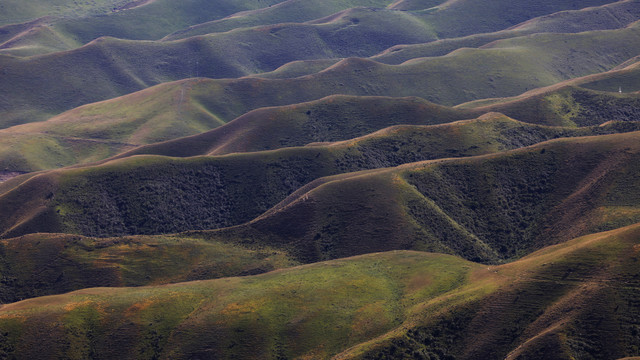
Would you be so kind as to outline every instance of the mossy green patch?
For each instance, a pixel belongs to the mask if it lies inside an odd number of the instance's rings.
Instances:
[[[179,236],[163,237],[134,237],[103,239],[86,238],[72,235],[36,234],[4,241],[1,245],[1,259],[2,283],[0,297],[1,302],[11,302],[27,298],[60,293],[95,286],[137,286],[153,284],[163,284],[202,279],[211,279],[232,276],[257,274],[298,264],[289,255],[282,251],[264,246],[258,247],[246,247],[227,243],[211,242]]]
[[[640,313],[640,307],[632,300],[633,288],[637,281],[638,225],[605,233],[590,235],[544,249],[510,264],[488,267],[445,255],[403,251],[373,254],[291,268],[257,276],[182,283],[165,286],[114,289],[96,288],[4,305],[0,310],[0,334],[13,342],[5,348],[9,357],[39,352],[52,358],[69,350],[69,344],[76,344],[69,356],[93,354],[99,358],[190,358],[199,357],[269,359],[284,357],[359,359],[385,358],[504,358],[512,354],[541,354],[547,349],[563,349],[564,353],[585,354],[588,348],[596,354],[614,354],[618,357],[637,355],[638,338],[623,332],[631,331]],[[595,334],[603,327],[621,335],[617,342]]]

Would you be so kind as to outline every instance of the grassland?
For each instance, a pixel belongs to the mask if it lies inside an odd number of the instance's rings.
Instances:
[[[0,326],[3,335],[2,350],[6,356],[34,356],[38,358],[192,358],[199,357],[272,359],[282,357],[328,358],[335,355],[338,359],[365,358],[484,358],[489,359],[546,354],[549,349],[563,349],[555,353],[557,358],[592,356],[616,358],[637,354],[638,339],[633,333],[640,313],[636,302],[638,225],[608,233],[592,235],[542,250],[514,263],[489,268],[450,256],[407,251],[373,254],[298,267],[257,276],[182,283],[173,285],[135,288],[97,288],[3,305],[0,309]],[[616,341],[610,341],[608,336],[591,336],[595,334],[614,334]]]
[[[153,285],[263,273],[276,269],[298,265],[285,252],[266,247],[247,248],[227,243],[211,242],[180,236],[162,236],[156,237],[142,236],[100,239],[60,234],[32,234],[21,237],[2,241],[0,245],[0,259],[2,279],[0,289],[0,302],[7,303],[35,297],[62,293],[89,287],[104,286],[112,287]]]
[[[258,1],[232,2],[225,1],[214,6],[202,1],[177,5],[165,0],[144,2],[112,0],[98,3],[94,2],[57,4],[34,2],[31,7],[5,3],[6,17],[25,26],[37,17],[48,15],[45,26],[32,26],[28,31],[16,33],[11,41],[0,46],[3,53],[26,56],[76,48],[102,36],[118,37],[124,39],[157,40],[168,34],[165,39],[176,39],[229,31],[242,28],[288,23],[303,23],[330,16],[341,11],[364,7],[375,8],[389,20],[396,16],[393,12],[385,11],[385,7],[391,10],[401,10],[416,23],[422,23],[437,32],[439,38],[451,38],[478,32],[483,33],[501,30],[515,25],[525,20],[563,10],[578,9],[588,6],[608,4],[612,1],[593,1],[578,3],[557,2],[553,4],[539,4],[532,6],[523,2],[516,5],[512,1],[506,6],[499,2],[493,6],[479,8],[471,2],[457,1],[455,6],[438,6],[444,1],[415,1],[410,4],[406,1],[374,0],[308,1],[304,2],[297,0],[262,2]],[[459,18],[471,15],[483,18],[483,22],[460,22]],[[608,20],[615,15],[614,11],[596,15]],[[601,23],[595,24],[592,30],[602,28]],[[16,11],[20,11],[26,16],[17,16]],[[10,30],[10,24],[4,30]]]
[[[250,112],[221,127],[201,134],[165,142],[147,145],[120,155],[151,154],[171,156],[218,155],[227,153],[268,150],[284,147],[301,146],[314,142],[333,142],[361,136],[388,126],[404,124],[409,125],[435,124],[476,117],[493,112],[500,112],[527,123],[554,126],[575,127],[601,125],[611,121],[616,122],[634,121],[639,118],[638,110],[640,98],[637,94],[618,94],[591,90],[569,85],[558,87],[503,103],[476,107],[452,108],[441,106],[416,98],[405,98],[332,96],[315,101],[287,106],[264,108]],[[557,136],[573,136],[569,133],[558,132]],[[585,130],[585,135],[594,130]]]
[[[47,16],[72,17],[80,17],[110,12],[115,7],[120,6],[130,1],[124,0],[99,0],[76,2],[78,1],[60,0],[42,1],[38,0],[25,3],[18,0],[6,0],[0,6],[0,25],[10,24],[14,24],[18,22],[25,22]]]
[[[613,359],[640,356],[640,242],[640,0],[485,1],[475,0],[75,0],[30,1],[24,4],[9,0],[0,3],[0,358],[69,359]]]
[[[198,24],[166,36],[163,40],[170,40],[183,39],[195,36],[230,31],[235,29],[289,23],[301,23],[324,18],[348,9],[365,7],[370,8],[383,8],[390,4],[390,0],[331,0],[327,1],[313,0],[288,0],[271,7],[237,13],[230,17]]]
[[[627,225],[638,221],[638,215],[634,177],[637,172],[634,143],[637,133],[557,140],[506,153],[461,159],[409,164],[390,169],[338,175],[319,179],[298,190],[281,203],[245,226],[200,233],[207,238],[282,246],[302,261],[315,261],[389,249],[412,249],[456,254],[475,261],[493,262],[520,257],[535,249],[582,235]]]
[[[153,154],[173,156],[216,155],[234,152],[256,151],[303,145],[314,142],[347,140],[397,124],[436,124],[477,117],[490,112],[500,112],[527,123],[567,127],[599,125],[611,121],[633,121],[638,119],[638,93],[616,93],[589,89],[574,85],[583,83],[590,88],[595,77],[589,76],[563,84],[536,90],[512,99],[498,99],[474,102],[454,108],[444,107],[416,98],[333,96],[305,103],[258,109],[238,117],[225,126],[227,119],[242,111],[231,102],[217,101],[212,103],[208,98],[215,89],[211,81],[191,81],[162,85],[126,96],[77,108],[45,121],[16,126],[0,130],[0,136],[6,146],[0,148],[0,168],[9,171],[34,171],[102,160],[137,146],[150,144],[123,154]],[[633,77],[636,71],[633,65],[629,68],[598,75],[599,83],[617,83],[620,78]],[[260,104],[252,103],[247,97],[246,106],[255,106]],[[625,86],[634,86],[630,81],[624,80]]]
[[[381,53],[371,58],[375,60],[387,64],[399,64],[415,58],[426,57],[442,56],[461,48],[478,48],[498,40],[524,36],[539,33],[575,33],[587,31],[619,29],[631,26],[638,20],[638,10],[635,0],[629,0],[571,11],[563,11],[543,16],[537,17],[507,29],[494,32],[472,34],[460,37],[453,37],[443,38],[433,42],[421,44],[403,44],[392,47]]]
[[[237,30],[171,42],[145,42],[101,38],[76,50],[26,58],[0,57],[3,81],[0,85],[5,126],[45,119],[66,110],[91,102],[103,100],[142,89],[162,82],[200,76],[219,78],[235,77],[273,70],[291,61],[353,56],[368,56],[398,43],[424,42],[435,39],[434,32],[422,22],[405,20],[403,12],[390,11],[389,19],[378,18],[383,13],[360,8],[319,24],[287,24]],[[215,81],[210,87],[225,87],[230,89],[217,96],[226,98],[226,103],[239,108],[230,119],[215,111],[227,121],[254,108],[244,105],[246,93],[235,93],[234,88],[252,87],[252,99],[259,107],[289,104],[312,100],[333,94],[404,96],[418,96],[443,105],[452,105],[481,98],[516,95],[530,89],[553,84],[563,80],[608,70],[637,55],[637,27],[572,34],[551,34],[504,39],[486,48],[461,50],[442,57],[416,59],[397,66],[389,66],[364,60],[346,60],[324,71],[303,78],[262,80],[252,79],[224,80]],[[449,87],[449,80],[461,85],[456,90]],[[348,44],[355,42],[363,44],[356,50]],[[379,40],[380,31],[389,32]],[[355,15],[359,19],[357,24],[352,23]]]
[[[462,159],[411,164],[361,173],[349,172],[399,165],[407,162],[448,157],[464,157],[513,149],[560,136],[581,136],[633,130],[634,123],[614,123],[601,127],[571,129],[529,125],[495,114],[476,120],[433,126],[398,126],[354,140],[329,144],[214,157],[171,158],[155,156],[134,156],[91,167],[53,171],[14,179],[4,187],[0,200],[1,211],[12,215],[2,219],[3,236],[9,237],[36,232],[61,232],[97,236],[169,233],[188,230],[224,228],[256,219],[248,224],[196,235],[210,239],[253,246],[268,245],[283,249],[300,262],[308,262],[394,249],[416,249],[456,254],[475,261],[493,262],[516,258],[542,246],[591,232],[615,228],[638,220],[633,179],[638,132],[625,134],[557,140],[517,151]],[[564,163],[576,164],[565,170]]]

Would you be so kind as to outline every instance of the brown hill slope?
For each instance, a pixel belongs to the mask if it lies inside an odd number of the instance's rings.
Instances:
[[[315,101],[288,106],[265,108],[252,111],[214,130],[197,135],[139,147],[124,153],[118,157],[140,154],[151,154],[173,156],[217,155],[235,152],[258,151],[293,146],[301,146],[309,143],[343,140],[396,124],[429,124],[450,122],[454,120],[479,116],[491,112],[499,112],[528,123],[555,126],[590,126],[603,124],[610,121],[640,121],[640,95],[636,93],[619,94],[610,92],[595,91],[569,85],[561,87],[557,86],[509,101],[485,106],[452,108],[441,106],[416,98],[355,97],[351,96],[332,96]]]
[[[505,153],[454,160],[441,160],[405,165],[395,168],[339,175],[316,180],[297,191],[286,200],[247,225],[202,234],[214,238],[251,243],[262,242],[283,247],[307,262],[391,249],[416,249],[459,254],[467,259],[494,261],[521,256],[534,249],[585,234],[623,226],[639,220],[636,177],[638,161],[637,133],[557,140]]]
[[[563,80],[608,70],[638,55],[637,26],[624,29],[574,34],[548,34],[504,40],[494,44],[490,48],[461,50],[443,57],[415,59],[402,65],[392,66],[362,59],[347,59],[317,74],[293,79],[253,79],[190,81],[201,87],[207,84],[209,96],[204,99],[211,113],[227,121],[258,107],[290,104],[313,100],[333,94],[402,96],[418,96],[440,104],[451,105],[481,98],[516,95],[530,89],[553,84]],[[207,43],[208,39],[192,38],[169,44],[148,43],[103,39],[73,51],[25,59],[0,56],[0,65],[3,69],[0,90],[5,126],[42,119],[77,106],[139,90],[157,83],[193,76],[239,76],[254,72],[225,56],[235,53],[228,49],[223,54]],[[238,54],[257,53],[260,46],[271,49],[276,38],[258,30],[252,30],[252,34],[267,36],[269,41],[256,42],[258,48],[240,49]],[[288,49],[291,44],[284,42],[277,47],[288,53],[302,48]],[[235,39],[231,44],[237,48],[248,41]],[[224,36],[240,36],[246,32],[233,32]],[[269,63],[268,55],[257,63]],[[296,59],[289,58],[271,68]],[[452,82],[460,84],[458,88],[449,87]],[[205,54],[208,60],[195,61]]]
[[[349,173],[318,179],[323,176],[362,169],[390,166],[420,159],[481,154],[520,146],[564,133],[579,135],[587,129],[572,130],[536,127],[500,118],[483,122],[462,122],[430,128],[399,127],[359,139],[329,146],[296,148],[216,157],[172,158],[141,156],[118,160],[99,166],[55,171],[16,178],[6,184],[0,199],[0,210],[9,215],[1,220],[4,237],[34,232],[69,232],[89,235],[152,234],[198,229],[209,229],[240,224],[261,214],[295,191],[290,197],[249,224],[203,235],[226,241],[280,246],[304,262],[384,250],[410,248],[459,254],[469,259],[488,261],[517,257],[541,246],[591,232],[621,226],[637,219],[636,187],[633,179],[637,171],[637,133],[558,140],[519,150],[489,156],[427,162],[359,173]]]
[[[453,358],[470,359],[537,358],[551,354],[558,359],[578,357],[616,358],[638,355],[636,329],[640,311],[637,301],[638,275],[638,225],[606,233],[595,234],[544,249],[512,264],[488,267],[445,255],[402,251],[368,255],[299,267],[246,278],[232,278],[139,288],[93,288],[62,295],[32,299],[0,307],[3,355],[48,358],[66,357],[187,359],[200,357],[269,359],[279,357],[358,359],[393,358]]]

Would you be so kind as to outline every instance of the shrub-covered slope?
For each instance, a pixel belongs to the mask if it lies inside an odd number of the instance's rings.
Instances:
[[[302,188],[263,215],[246,225],[203,234],[212,238],[253,243],[279,244],[306,262],[392,249],[415,249],[458,254],[477,261],[498,261],[522,256],[532,250],[581,235],[614,228],[637,222],[640,215],[637,198],[638,150],[637,133],[557,140],[506,153],[461,159],[444,160],[404,165],[396,168],[346,174],[319,179]]]
[[[546,34],[502,40],[485,49],[462,49],[443,57],[414,59],[396,67],[362,59],[347,59],[317,74],[294,79],[245,79],[208,81],[210,90],[229,107],[237,109],[231,117],[220,111],[211,111],[227,121],[257,107],[280,105],[309,101],[333,94],[400,96],[418,96],[440,104],[451,105],[481,98],[516,95],[530,89],[553,84],[563,80],[608,70],[639,54],[638,27],[573,34]],[[332,57],[335,50],[330,45],[310,46],[326,41],[308,32],[288,31],[294,28],[333,29],[348,26],[352,18],[339,18],[333,22],[315,25],[292,25],[242,30],[166,43],[135,42],[103,37],[77,50],[23,59],[0,55],[0,96],[0,105],[4,110],[2,123],[6,126],[43,119],[80,105],[129,93],[163,82],[197,76],[222,77],[235,77],[266,70],[272,70],[285,63],[302,58],[315,59],[317,55],[309,55],[305,49],[310,47],[324,53],[321,57]],[[300,47],[284,40],[293,36]],[[295,39],[295,34],[309,35],[309,39]],[[333,37],[339,47],[342,40]],[[366,27],[363,20],[357,26]],[[352,48],[346,40],[346,48]],[[247,103],[249,94],[252,101]]]
[[[3,305],[0,309],[1,351],[9,357],[61,358],[184,359],[201,357],[266,359],[302,357],[309,358],[369,359],[380,358],[451,358],[472,359],[535,358],[553,353],[559,359],[578,357],[619,358],[638,354],[638,337],[634,335],[640,313],[637,301],[638,270],[637,265],[638,225],[608,233],[592,235],[542,250],[514,263],[495,267],[482,266],[450,256],[406,251],[374,254],[298,267],[257,276],[182,283],[176,285],[135,288],[97,288]]]
[[[611,121],[640,121],[640,95],[636,93],[619,94],[610,92],[595,91],[569,85],[538,92],[509,102],[477,107],[452,108],[441,106],[416,98],[397,98],[332,96],[316,101],[286,106],[265,108],[252,111],[214,130],[197,135],[139,147],[121,155],[152,154],[171,156],[219,155],[234,152],[256,151],[304,145],[314,142],[338,141],[362,135],[394,124],[425,124],[444,123],[497,111],[524,122],[543,125],[568,127],[601,125]]]
[[[32,234],[0,242],[0,302],[8,303],[34,297],[57,294],[89,287],[106,287],[153,285],[243,275],[252,275],[298,264],[283,252],[269,247],[247,248],[233,244],[199,240],[182,236],[142,236],[100,239],[61,234]]]
[[[13,236],[35,232],[65,232],[102,236],[167,233],[195,229],[211,229],[240,224],[256,217],[293,193],[289,199],[247,225],[222,231],[221,240],[244,241],[282,246],[303,261],[340,257],[375,251],[409,248],[455,253],[474,260],[491,261],[519,256],[539,246],[593,231],[626,224],[637,216],[633,182],[637,133],[562,140],[502,155],[410,165],[362,173],[349,173],[332,178],[320,178],[328,175],[395,165],[418,160],[489,153],[523,146],[558,136],[584,135],[633,130],[633,123],[581,129],[553,128],[528,125],[495,115],[478,120],[431,127],[397,127],[355,140],[335,144],[215,157],[173,158],[143,156],[121,159],[99,166],[55,171],[13,179],[0,197],[0,209],[10,215],[1,220],[3,236]],[[623,189],[626,195],[624,199],[611,195]],[[581,193],[581,184],[591,184]]]
[[[0,167],[8,171],[35,171],[101,160],[128,150],[134,146],[172,139],[176,140],[144,146],[122,155],[151,154],[174,156],[187,156],[263,150],[305,145],[312,142],[335,141],[361,136],[388,126],[400,124],[435,124],[476,117],[489,112],[497,111],[524,122],[556,126],[582,126],[597,125],[612,121],[637,121],[640,117],[640,98],[637,93],[590,90],[573,84],[594,82],[593,77],[584,77],[564,84],[535,90],[513,99],[487,100],[469,103],[457,108],[444,107],[416,98],[365,97],[337,95],[305,103],[259,109],[241,116],[224,126],[226,116],[216,115],[229,111],[218,107],[232,104],[210,103],[203,93],[208,87],[200,88],[198,81],[164,85],[112,100],[88,105],[66,112],[47,121],[16,126],[0,130],[0,138],[6,146],[0,148]],[[619,78],[621,73],[634,76],[633,65],[631,69],[619,70],[600,75],[598,82],[603,82],[608,77]],[[192,134],[200,134],[184,138],[179,137]]]

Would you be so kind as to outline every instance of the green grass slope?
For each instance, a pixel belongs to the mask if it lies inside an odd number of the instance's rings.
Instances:
[[[28,17],[13,16],[10,9],[4,13],[10,24],[0,27],[0,53],[21,56],[40,55],[53,52],[75,49],[99,37],[110,36],[124,39],[157,40],[172,32],[188,26],[215,19],[219,19],[242,11],[272,6],[279,1],[224,1],[211,4],[205,1],[194,1],[178,3],[164,0],[111,0],[102,2],[90,1],[83,3],[69,1],[65,4],[53,4],[40,1],[32,1],[27,5],[7,4],[1,5],[23,12],[29,12],[31,7],[39,10],[36,21],[27,21]],[[15,33],[20,27],[24,30]],[[12,35],[5,39],[4,34]]]
[[[601,124],[611,121],[635,121],[640,118],[640,93],[619,93],[611,91],[597,91],[569,83],[561,86],[555,86],[545,89],[538,89],[513,99],[502,99],[493,104],[483,105],[483,101],[473,102],[456,108],[483,112],[488,110],[500,112],[524,122],[557,126],[588,126]]]
[[[32,22],[25,23],[0,27],[0,54],[4,55],[20,57],[26,57],[68,50],[81,47],[83,45],[70,36],[61,33],[52,28],[50,24],[51,18],[41,18]]]
[[[89,287],[104,286],[110,287],[152,285],[262,273],[276,269],[297,265],[286,253],[266,247],[256,248],[247,248],[227,243],[211,242],[180,236],[167,236],[155,237],[143,236],[101,239],[59,234],[33,234],[0,242],[0,265],[2,277],[0,288],[0,303],[7,303],[29,298],[62,293]]]
[[[256,74],[248,75],[245,77],[251,77],[269,79],[283,79],[300,77],[320,72],[338,63],[341,59],[319,59],[315,60],[303,60],[293,61],[283,65],[272,71],[264,72]]]
[[[168,35],[162,40],[171,40],[182,39],[194,36],[223,32],[241,28],[288,23],[299,23],[306,22],[326,17],[347,9],[358,7],[383,8],[393,2],[389,0],[328,0],[330,1],[310,0],[305,1],[299,0],[287,0],[276,5],[266,8],[241,12],[225,18],[195,25]]]
[[[374,254],[298,267],[257,276],[182,283],[173,285],[135,288],[93,288],[62,295],[43,297],[4,305],[0,308],[1,350],[7,357],[64,358],[181,359],[207,357],[260,359],[293,358],[321,359],[335,356],[340,359],[409,358],[413,359],[444,358],[476,359],[533,358],[549,353],[562,360],[577,357],[617,358],[638,355],[638,338],[634,334],[640,312],[637,302],[638,270],[637,266],[638,226],[607,233],[592,235],[543,250],[511,264],[488,268],[450,256],[406,251]]]
[[[574,87],[581,88],[581,90],[592,90],[607,93],[611,98],[613,96],[622,98],[628,96],[631,100],[640,91],[640,87],[637,80],[640,78],[640,64],[638,57],[634,57],[611,70],[561,82],[545,87],[534,89],[513,97],[491,98],[483,99],[460,104],[454,107],[460,109],[475,109],[481,111],[488,108],[494,109],[503,108],[508,109],[511,103],[517,103],[532,98],[549,95],[557,91],[561,92],[567,88]],[[615,103],[615,101],[606,101],[605,103]]]
[[[135,145],[117,142],[43,134],[25,133],[18,133],[8,134],[0,132],[0,169],[7,171],[27,172],[51,169],[77,164],[99,161],[131,149],[135,148]]]
[[[385,14],[385,7],[394,10],[404,10],[405,16],[409,16],[437,31],[440,37],[453,37],[480,32],[497,31],[535,17],[563,10],[578,9],[589,6],[606,4],[612,2],[592,0],[586,3],[558,2],[551,4],[521,4],[510,6],[499,3],[491,7],[479,7],[472,1],[459,1],[453,6],[432,7],[441,3],[432,1],[407,3],[387,0],[345,0],[325,2],[304,2],[296,0],[274,1],[265,4],[257,1],[237,2],[224,2],[215,6],[204,2],[174,3],[163,0],[142,3],[122,1],[112,6],[105,4],[68,4],[70,8],[45,9],[44,15],[66,15],[62,19],[52,18],[49,22],[49,26],[35,29],[38,35],[26,34],[14,48],[7,47],[5,52],[21,56],[49,52],[58,48],[69,50],[102,36],[110,36],[125,39],[157,40],[173,30],[168,39],[182,38],[249,27],[295,22],[299,23],[316,19],[344,10],[357,7],[375,7]],[[484,18],[482,22],[459,22],[460,18],[471,14]],[[99,14],[91,11],[91,5],[98,8]],[[21,22],[25,20],[18,16],[13,22]],[[393,12],[387,12],[390,17],[394,17]],[[59,42],[59,38],[70,40]],[[52,42],[58,46],[51,46]]]
[[[413,249],[457,254],[473,261],[492,262],[516,258],[541,247],[581,235],[619,227],[639,221],[636,183],[638,147],[637,133],[557,140],[506,153],[452,160],[439,160],[359,173],[350,173],[319,179],[301,188],[284,201],[250,223],[237,227],[201,234],[206,237],[237,242],[276,244],[306,262],[393,249]]]
[[[32,1],[26,6],[21,3],[19,7],[16,0],[9,0],[4,6],[23,13],[31,12],[33,15],[22,17],[9,11],[4,12],[4,23],[17,23],[48,15],[57,17],[51,22],[55,30],[77,39],[79,43],[84,44],[101,36],[111,36],[128,39],[159,39],[172,32],[188,26],[225,17],[241,11],[273,6],[283,0],[264,0],[220,1],[213,4],[207,1],[198,0],[178,3],[168,0],[141,1],[121,0],[106,0],[81,2],[64,0],[48,1]]]
[[[106,101],[91,104],[70,110],[43,122],[36,122],[12,127],[0,130],[1,133],[7,136],[14,134],[43,134],[106,141],[119,142],[138,145],[151,143],[204,132],[224,124],[225,120],[212,113],[190,95],[194,82],[181,82],[172,84],[156,86],[130,95]]]
[[[583,141],[587,144],[574,150],[569,140],[553,145],[566,154],[543,163],[553,152],[543,156],[535,148],[518,155],[505,155],[494,161],[509,163],[508,167],[473,171],[490,177],[467,181],[485,187],[496,171],[504,177],[495,186],[509,187],[512,181],[520,184],[516,192],[504,194],[501,188],[490,193],[488,199],[475,198],[461,187],[465,174],[456,174],[456,179],[427,177],[414,184],[411,179],[400,178],[401,169],[372,170],[372,174],[347,173],[334,179],[323,176],[397,165],[420,160],[478,155],[520,147],[560,136],[579,136],[637,130],[637,123],[612,123],[607,126],[577,129],[536,126],[517,122],[496,113],[477,120],[434,126],[397,126],[358,139],[332,144],[212,157],[172,158],[153,156],[130,157],[91,167],[58,170],[15,178],[6,184],[0,197],[0,210],[10,215],[0,220],[3,237],[8,237],[37,232],[60,232],[99,236],[169,233],[194,229],[212,229],[241,224],[269,211],[258,220],[247,225],[223,231],[221,240],[261,242],[282,246],[303,262],[399,248],[413,248],[454,253],[471,259],[490,261],[516,256],[540,245],[539,224],[548,224],[542,216],[576,190],[560,172],[560,160],[587,157],[590,161],[583,167],[576,163],[572,179],[583,179],[611,160],[609,153],[632,159],[634,155],[621,147],[636,137],[637,133],[617,137],[604,137],[603,145],[589,137]],[[605,227],[634,217],[634,202],[627,211],[602,208],[604,220],[593,221]],[[441,191],[434,195],[421,193],[427,181]],[[321,194],[318,201],[305,202],[309,192]],[[473,158],[473,166],[485,167],[485,158]],[[515,159],[520,157],[537,159],[520,166]],[[457,161],[451,161],[451,169],[466,168]],[[274,209],[268,210],[292,193],[291,198]],[[478,204],[487,202],[485,213],[478,210]],[[498,223],[492,216],[504,216],[507,220]],[[632,165],[615,163],[613,169]],[[538,192],[538,181],[547,186]],[[557,233],[553,237],[564,238],[568,235]],[[539,179],[548,175],[556,180]],[[585,147],[588,155],[577,150]]]
[[[432,358],[481,359],[528,359],[625,358],[638,355],[637,325],[640,314],[637,285],[640,276],[637,265],[639,227],[635,225],[627,228],[586,236],[561,245],[549,247],[511,264],[483,269],[483,273],[477,273],[478,287],[467,292],[458,293],[420,308],[417,320],[406,323],[387,334],[338,354],[337,359],[375,359],[382,358],[425,359]],[[505,279],[497,291],[485,296],[482,291]]]
[[[324,24],[310,25],[293,24],[237,31],[167,43],[125,41],[105,37],[77,50],[24,59],[0,56],[1,75],[0,90],[4,126],[39,120],[86,103],[114,97],[166,81],[195,76],[233,77],[279,67],[284,63],[302,58],[318,58],[304,50],[314,44],[323,57],[332,57],[344,49],[352,49],[349,41],[376,33],[378,22],[361,20],[355,27],[349,15]],[[563,80],[608,70],[633,57],[638,55],[638,27],[624,29],[574,34],[548,34],[504,40],[494,43],[490,48],[461,50],[443,57],[415,59],[398,66],[391,66],[361,59],[348,59],[316,74],[293,79],[268,80],[254,79],[221,80],[208,83],[209,92],[221,99],[225,108],[239,107],[231,119],[257,107],[289,104],[312,100],[334,94],[401,96],[417,96],[445,105],[451,105],[481,98],[516,95],[530,89],[553,84]],[[383,38],[393,42],[399,38],[429,36],[429,30],[414,32],[413,25],[424,28],[424,24],[412,22],[387,22],[399,31]],[[209,109],[228,122],[224,109]],[[378,13],[361,8],[360,12],[369,12],[373,20]],[[364,41],[362,51],[369,52],[365,45],[380,43]],[[409,16],[394,10],[395,17]],[[458,88],[449,87],[452,82],[460,84]],[[368,27],[373,33],[357,30]],[[323,39],[321,28],[328,31]],[[325,46],[325,40],[335,47]],[[234,62],[229,55],[241,60]],[[209,102],[217,100],[209,96]]]
[[[592,6],[599,6],[616,2],[599,0],[591,1],[554,1],[548,0],[533,2],[500,0],[488,3],[471,0],[455,0],[446,2],[433,9],[427,10],[425,18],[437,31],[439,38],[447,38],[458,37],[478,33],[488,33],[507,28],[533,18],[566,10],[577,10]]]
[[[587,31],[618,29],[633,25],[640,15],[636,0],[624,0],[600,6],[590,7],[578,10],[562,11],[547,15],[537,17],[507,29],[489,33],[472,34],[456,38],[446,38],[423,44],[406,44],[395,46],[371,58],[377,61],[388,64],[399,64],[414,58],[424,57],[443,56],[455,50],[466,47],[477,48],[494,41],[539,33],[575,33]]]
[[[222,126],[208,132],[187,137],[140,147],[121,155],[150,154],[172,156],[219,155],[237,152],[245,152],[277,149],[283,147],[302,146],[314,142],[330,142],[355,138],[394,125],[426,125],[444,123],[471,118],[474,112],[453,109],[431,103],[418,98],[366,97],[334,95],[319,100],[291,105],[258,109],[245,114]]]
[[[512,99],[492,99],[469,103],[453,109],[433,104],[417,98],[410,99],[381,97],[333,96],[311,102],[256,110],[243,115],[226,125],[226,119],[235,114],[233,103],[218,104],[209,102],[206,93],[214,83],[207,81],[190,81],[161,85],[126,96],[77,108],[45,121],[16,126],[0,130],[0,136],[6,146],[0,148],[0,169],[16,171],[35,171],[101,160],[127,150],[132,146],[149,144],[126,154],[155,154],[173,156],[186,156],[262,150],[305,145],[311,142],[334,141],[349,139],[396,124],[432,124],[476,117],[489,112],[500,112],[524,122],[556,126],[586,126],[597,125],[610,121],[635,121],[639,119],[639,98],[637,93],[604,92],[576,86],[582,82],[587,86],[592,77],[574,79],[565,84],[535,90]],[[634,75],[628,70],[616,70],[599,76],[625,79]],[[187,138],[180,137],[198,134]]]
[[[86,1],[82,2],[66,0],[46,0],[48,1],[37,0],[26,2],[15,0],[5,0],[0,6],[0,25],[11,24],[32,20],[46,16],[71,17],[83,17],[89,15],[105,14],[112,11],[114,7],[119,7],[134,1],[126,0],[102,0]]]
[[[436,31],[439,38],[449,38],[478,33],[485,33],[505,29],[529,19],[555,13],[563,10],[582,9],[586,7],[609,4],[614,1],[601,1],[577,2],[566,1],[538,3],[534,5],[523,2],[495,2],[488,6],[480,6],[474,1],[458,1],[453,4],[441,4],[445,1],[415,1],[409,6],[407,2],[373,1],[331,1],[318,4],[314,1],[301,2],[289,0],[271,8],[245,12],[232,17],[194,26],[166,37],[170,39],[182,38],[216,32],[222,32],[243,27],[265,25],[288,22],[299,22],[308,21],[332,14],[347,8],[366,6],[371,7],[380,7],[387,4],[389,10],[401,10],[410,14]],[[469,21],[466,17],[481,17],[484,21]],[[377,10],[383,14],[384,9]],[[604,16],[613,16],[608,13]],[[463,16],[466,20],[460,21]]]
[[[526,31],[533,30],[539,33],[541,28],[548,32],[575,32],[614,29],[627,26],[637,21],[639,13],[637,0],[624,0],[600,6],[587,7],[579,10],[565,11],[558,12],[529,20],[514,27],[515,30],[524,30]]]
[[[492,112],[500,112],[522,121],[533,124],[571,127],[600,125],[608,122],[639,121],[640,97],[636,94],[621,94],[597,91],[568,85],[550,89],[501,104],[474,107],[454,108],[439,106],[417,98],[400,98],[332,96],[316,101],[287,106],[258,109],[248,113],[219,128],[201,134],[140,147],[120,155],[149,154],[172,156],[219,155],[234,152],[257,151],[304,145],[313,142],[337,141],[360,136],[387,126],[399,124],[429,124],[444,123]]]

